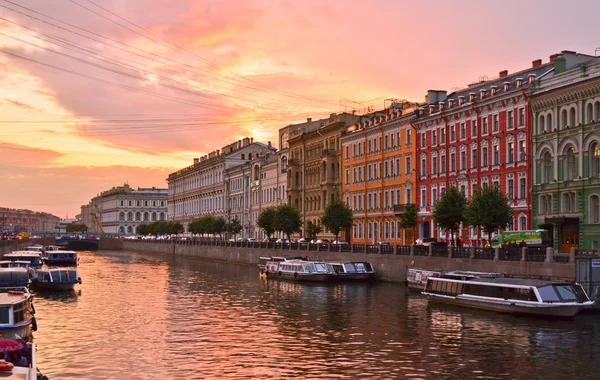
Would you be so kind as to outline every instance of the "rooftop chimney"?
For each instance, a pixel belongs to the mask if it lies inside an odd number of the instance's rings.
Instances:
[[[542,61],[541,59],[537,59],[533,61],[532,62],[532,68],[534,68],[538,67],[542,65]]]
[[[556,60],[555,59],[561,54],[558,53],[554,54],[549,57],[550,63],[552,63]]]
[[[499,74],[499,78],[503,78],[507,76],[508,76],[508,71],[506,70],[502,70],[504,71],[500,71]]]
[[[199,162],[199,158],[194,158],[193,160],[194,164],[198,164]]]
[[[554,75],[562,73],[566,71],[566,60],[562,54],[560,54],[553,60],[554,64]]]
[[[307,118],[307,123],[308,123],[312,122],[312,118]]]

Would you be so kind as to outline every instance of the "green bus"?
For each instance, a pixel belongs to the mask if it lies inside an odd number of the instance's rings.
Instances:
[[[491,244],[492,247],[502,247],[504,243],[509,244],[512,242],[519,244],[523,241],[527,244],[527,247],[538,248],[543,248],[552,246],[552,238],[548,230],[539,229],[537,230],[507,231],[503,232],[492,239]]]

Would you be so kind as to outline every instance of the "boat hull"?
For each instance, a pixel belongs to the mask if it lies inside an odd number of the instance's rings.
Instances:
[[[77,266],[77,260],[56,259],[45,259],[45,264],[49,266]]]
[[[31,320],[29,323],[21,326],[15,327],[0,327],[0,337],[3,339],[15,339],[20,338],[26,340],[29,336],[31,332]]]
[[[330,274],[308,274],[298,273],[296,274],[292,273],[288,273],[282,272],[280,275],[279,272],[265,272],[266,277],[269,278],[285,280],[303,282],[324,282],[329,280],[333,276]]]
[[[72,283],[63,283],[45,282],[33,281],[31,285],[37,289],[43,289],[57,291],[68,291],[73,290],[75,286],[78,282]]]
[[[335,275],[334,274],[333,279],[341,281],[369,281],[374,279],[374,273],[339,273]]]
[[[497,312],[512,314],[564,318],[569,318],[574,316],[582,310],[585,305],[581,304],[565,305],[555,306],[552,304],[533,304],[530,306],[515,303],[508,300],[499,300],[489,301],[477,300],[461,297],[457,297],[443,296],[426,293],[429,301],[430,300],[435,302],[472,308]]]

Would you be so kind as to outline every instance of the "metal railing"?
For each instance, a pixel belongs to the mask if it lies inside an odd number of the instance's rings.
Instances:
[[[499,251],[499,260],[506,261],[521,261],[522,259],[522,255],[521,248],[500,248]]]

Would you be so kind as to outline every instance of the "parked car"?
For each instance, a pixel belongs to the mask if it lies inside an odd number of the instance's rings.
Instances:
[[[335,240],[331,243],[337,245],[348,245],[348,242],[344,241],[341,241]]]
[[[300,243],[306,243],[309,241],[306,238],[302,237],[300,238],[299,238],[297,242]]]
[[[434,245],[436,245],[432,243],[438,243],[438,241],[437,239],[432,237],[427,237],[429,238],[420,238],[415,241],[415,245],[429,246]]]
[[[315,244],[329,244],[330,242],[330,240],[328,239],[317,239],[315,242]]]
[[[255,238],[248,238],[247,241],[248,242],[252,243],[257,242],[257,239]]]
[[[388,246],[391,244],[388,242],[378,242],[375,244],[383,246],[386,245],[384,246]]]
[[[290,243],[290,241],[286,239],[280,239],[282,238],[278,239],[277,238],[276,243],[281,243],[279,244],[283,243],[288,244]]]

